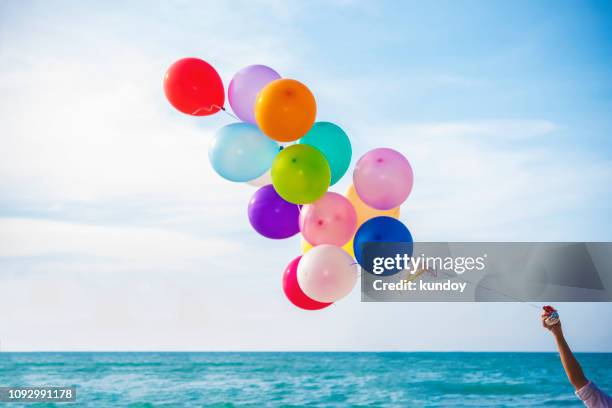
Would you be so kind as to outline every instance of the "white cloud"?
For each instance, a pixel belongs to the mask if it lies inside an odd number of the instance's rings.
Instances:
[[[175,112],[164,99],[161,81],[164,71],[173,59],[189,55],[199,56],[213,62],[227,83],[234,72],[243,66],[254,63],[268,63],[282,72],[293,63],[297,50],[287,45],[292,41],[291,22],[300,5],[272,1],[259,3],[256,7],[237,7],[221,2],[205,4],[161,7],[164,14],[155,16],[146,14],[117,13],[111,8],[100,7],[95,13],[90,5],[83,7],[65,4],[52,13],[42,4],[24,5],[20,12],[13,10],[12,19],[4,28],[4,35],[20,40],[0,43],[0,54],[6,63],[1,71],[0,86],[4,91],[0,103],[0,189],[6,196],[32,202],[67,200],[93,201],[108,198],[144,195],[182,198],[196,202],[227,199],[236,185],[223,181],[212,171],[207,158],[207,142],[213,130],[234,120],[220,113],[214,117],[192,118]],[[253,11],[267,15],[265,19],[253,17]],[[285,28],[283,37],[278,35],[278,23]],[[200,35],[193,37],[194,27],[200,27]],[[107,31],[110,22],[116,29]],[[294,50],[280,53],[278,49]]]
[[[505,139],[524,139],[542,136],[549,136],[556,131],[560,129],[560,126],[548,120],[522,120],[502,119],[490,120],[480,120],[449,122],[408,124],[402,127],[401,131],[409,137],[425,138],[444,138],[444,142],[451,138],[467,138],[468,143],[472,138],[486,137],[497,143]]]
[[[161,75],[164,68],[156,61],[143,55],[135,54],[127,60],[114,60],[115,64],[126,64],[123,70],[124,80],[113,75],[112,62],[108,61],[97,66],[64,62],[43,62],[20,74],[19,78],[11,77],[2,81],[2,87],[13,91],[3,101],[1,152],[0,157],[0,188],[14,195],[30,197],[34,199],[89,200],[120,195],[157,194],[167,196],[181,194],[201,197],[214,185],[220,193],[225,190],[209,166],[207,156],[207,143],[212,129],[199,129],[191,118],[173,114],[162,108]],[[219,126],[229,121],[216,118],[211,121]]]
[[[555,146],[561,126],[546,120],[487,120],[474,121],[401,125],[377,128],[381,144],[398,149],[408,157],[414,168],[415,182],[412,194],[403,207],[402,216],[412,227],[417,240],[542,240],[593,239],[593,231],[601,230],[588,219],[598,207],[594,205],[610,192],[608,181],[612,174],[612,162],[583,152],[574,151],[570,154]],[[578,214],[582,223],[567,218],[566,214]],[[547,228],[532,228],[537,219],[538,224]],[[603,230],[602,239],[610,236]]]
[[[101,260],[112,265],[118,263],[122,268],[132,270],[154,269],[165,270],[203,260],[227,256],[240,251],[240,245],[219,238],[211,239],[203,239],[163,229],[140,227],[89,225],[34,219],[0,218],[0,257],[16,258],[20,257],[31,258],[42,257],[41,263],[46,262],[45,258],[62,257],[79,259],[78,265],[86,270],[88,263],[95,264]]]

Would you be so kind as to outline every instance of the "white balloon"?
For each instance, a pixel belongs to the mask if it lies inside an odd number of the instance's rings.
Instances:
[[[248,184],[255,187],[262,187],[269,184],[272,184],[271,175],[271,170],[269,170],[257,178],[246,182]]]
[[[299,286],[308,297],[320,302],[335,302],[343,298],[349,294],[355,286],[358,275],[358,268],[353,259],[343,250],[339,247],[331,245],[325,244],[316,246],[302,256],[297,269],[297,278]]]

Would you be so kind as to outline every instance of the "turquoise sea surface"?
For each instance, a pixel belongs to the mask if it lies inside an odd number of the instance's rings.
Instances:
[[[77,386],[77,403],[55,404],[30,403],[22,406],[153,407],[300,407],[311,406],[332,407],[349,406],[353,407],[490,406],[502,407],[537,406],[582,406],[567,381],[556,353],[447,353],[443,352],[403,353],[399,352],[369,353],[354,352],[290,353],[273,352],[173,353],[90,352],[80,353],[17,353],[1,352],[0,357],[0,386]],[[587,376],[605,390],[612,393],[612,353],[577,354]],[[4,404],[11,407],[19,404]]]

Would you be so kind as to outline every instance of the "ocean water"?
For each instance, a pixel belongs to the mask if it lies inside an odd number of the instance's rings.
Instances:
[[[332,407],[347,406],[358,407],[483,406],[508,407],[531,406],[582,406],[565,377],[557,354],[549,353],[234,353],[4,353],[0,354],[0,385],[21,386],[77,386],[77,403],[22,405],[29,407],[54,406],[120,407]],[[585,373],[603,389],[612,392],[612,354],[577,354]],[[18,404],[4,404],[12,407]]]

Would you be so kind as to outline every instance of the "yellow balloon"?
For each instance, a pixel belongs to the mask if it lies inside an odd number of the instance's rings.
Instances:
[[[313,248],[313,246],[309,243],[302,237],[300,241],[301,250],[302,254],[304,254],[308,252],[309,250]]]
[[[364,203],[358,195],[352,183],[345,194],[346,198],[353,204],[357,215],[357,227],[361,226],[366,221],[372,218],[382,216],[389,216],[398,219],[400,215],[400,208],[398,207],[388,210],[379,210],[371,207]]]
[[[353,258],[355,258],[354,254],[353,245],[353,240],[351,237],[351,240],[345,244],[342,248],[343,250]],[[302,253],[304,254],[314,247],[309,243],[302,237],[300,242],[301,248]]]
[[[353,238],[350,238],[352,239],[341,248],[346,252],[353,258],[355,258],[353,246]]]

